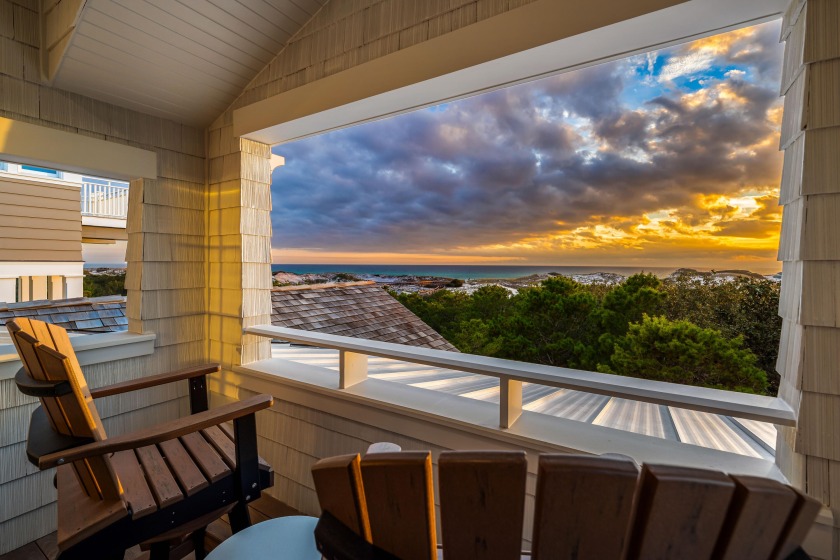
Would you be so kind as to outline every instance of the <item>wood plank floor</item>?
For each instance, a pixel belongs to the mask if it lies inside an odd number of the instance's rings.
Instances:
[[[0,560],[55,560],[58,553],[55,532],[40,539],[8,553],[0,556]],[[301,514],[297,511],[264,493],[261,498],[250,504],[251,522],[256,523],[274,518]],[[226,515],[208,526],[205,543],[205,547],[208,552],[232,534]],[[126,552],[124,560],[148,560],[149,552],[141,551],[139,545]],[[184,559],[189,560],[194,560],[194,553],[190,552]]]

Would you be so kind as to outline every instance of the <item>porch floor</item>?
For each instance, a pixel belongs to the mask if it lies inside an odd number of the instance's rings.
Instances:
[[[55,531],[37,540],[22,547],[0,556],[0,560],[55,560],[58,553]],[[250,504],[251,521],[255,524],[269,519],[292,515],[302,515],[298,511],[268,495],[264,494],[261,498]],[[231,536],[231,530],[226,515],[208,526],[205,547],[208,552],[214,548],[221,542]],[[149,552],[140,550],[138,545],[126,552],[124,560],[145,560],[149,558]],[[185,556],[183,560],[195,560],[192,552]]]

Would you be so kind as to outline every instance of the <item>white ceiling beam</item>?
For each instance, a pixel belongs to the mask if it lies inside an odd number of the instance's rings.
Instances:
[[[141,178],[157,179],[157,154],[154,152],[69,132],[0,117],[0,159],[14,162],[40,166],[83,174],[91,174],[116,179],[129,180]]]
[[[584,7],[577,1],[538,0],[532,3],[433,39],[376,59],[234,111],[234,134],[264,143],[280,144],[534,79],[652,50],[779,17],[786,5],[786,0],[693,0],[689,2],[670,0],[590,0]]]
[[[41,68],[42,76],[50,85],[57,75],[75,33],[76,28],[85,9],[87,0],[42,0],[40,17],[41,25]]]

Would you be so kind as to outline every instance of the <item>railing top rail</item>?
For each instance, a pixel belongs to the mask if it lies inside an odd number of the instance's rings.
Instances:
[[[779,398],[678,384],[501,359],[335,335],[267,325],[245,327],[245,333],[297,343],[386,358],[489,376],[505,380],[513,380],[560,388],[576,390],[609,396],[761,421],[788,426],[796,426],[796,415],[788,404]]]

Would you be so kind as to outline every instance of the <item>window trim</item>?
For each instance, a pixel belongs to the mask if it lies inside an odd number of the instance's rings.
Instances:
[[[20,164],[19,169],[20,174],[33,176],[59,179],[63,179],[63,173],[59,171],[32,165]]]

